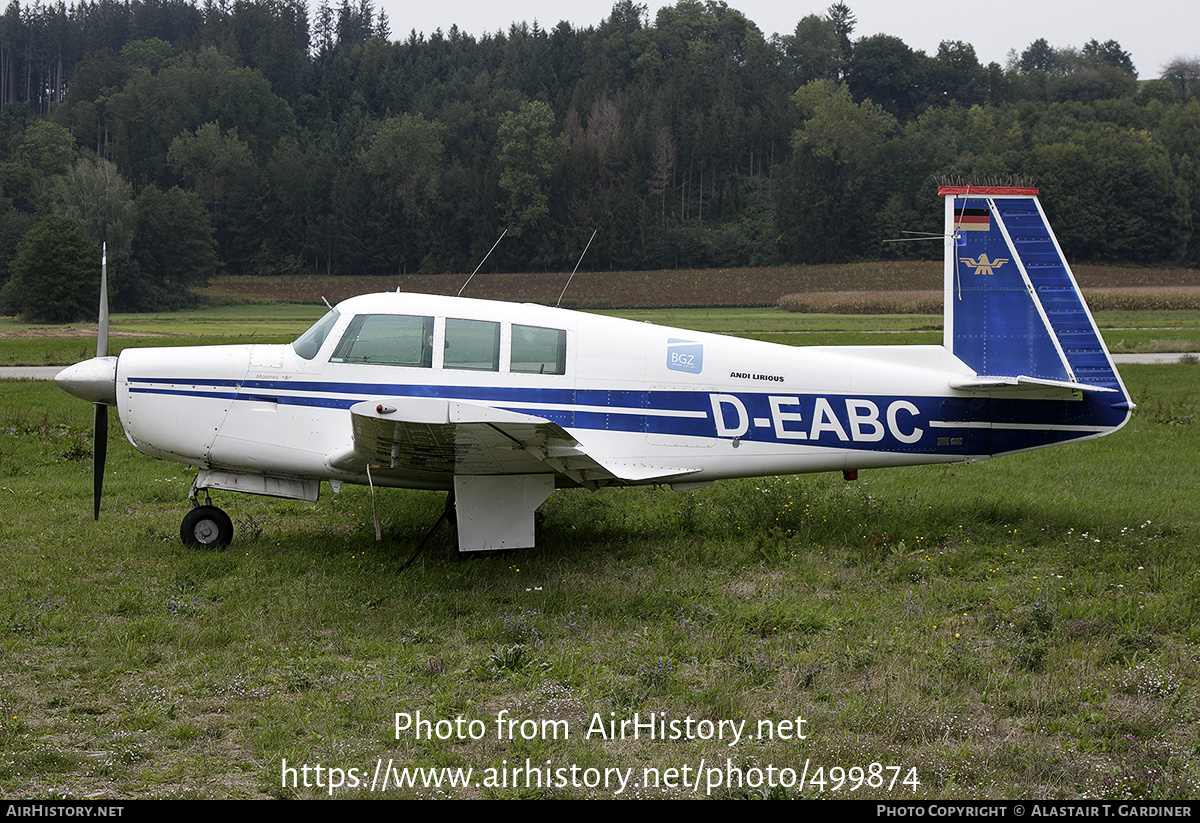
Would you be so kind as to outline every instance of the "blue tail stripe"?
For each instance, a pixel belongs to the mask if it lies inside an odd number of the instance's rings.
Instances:
[[[995,201],[995,208],[1009,229],[1014,251],[1024,264],[1070,367],[1078,381],[1114,388],[1119,388],[1119,381],[1112,368],[1105,347],[1086,310],[1069,270],[1059,254],[1048,228],[1032,200],[1011,200],[1002,198]]]

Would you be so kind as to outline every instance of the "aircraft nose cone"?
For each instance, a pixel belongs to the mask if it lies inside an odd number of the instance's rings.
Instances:
[[[79,362],[60,371],[54,379],[58,386],[70,394],[93,403],[116,405],[116,378],[117,356],[105,356]]]

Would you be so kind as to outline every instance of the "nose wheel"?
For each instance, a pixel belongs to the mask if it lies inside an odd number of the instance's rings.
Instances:
[[[182,520],[180,531],[182,542],[186,545],[198,548],[224,548],[231,542],[233,535],[233,525],[229,516],[220,508],[210,505],[200,505],[190,510]]]

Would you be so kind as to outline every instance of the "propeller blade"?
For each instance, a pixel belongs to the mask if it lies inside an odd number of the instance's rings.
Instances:
[[[108,406],[97,402],[94,406],[94,442],[93,446],[94,462],[94,519],[98,520],[99,516],[107,448],[108,430]]]
[[[108,406],[95,402],[94,407],[93,479],[94,483],[94,519],[98,521],[102,493],[104,469],[106,459],[108,432]],[[102,267],[96,357],[105,357],[108,353],[108,328],[107,261],[106,244],[102,244]]]
[[[102,271],[100,289],[100,299],[96,357],[103,357],[108,355],[108,323],[109,319],[107,278],[106,271],[107,265],[106,242],[102,247]]]

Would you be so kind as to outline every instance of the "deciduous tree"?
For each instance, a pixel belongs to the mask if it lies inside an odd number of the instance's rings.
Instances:
[[[52,214],[47,216],[23,238],[12,266],[11,275],[0,296],[0,305],[4,311],[16,313],[28,321],[59,323],[71,322],[94,316],[98,306],[101,252],[100,247],[77,221],[64,215]]]
[[[361,157],[367,172],[375,177],[376,186],[387,198],[397,204],[410,221],[424,221],[428,216],[430,207],[436,199],[441,181],[444,127],[436,121],[429,121],[419,115],[406,114],[398,118],[391,118],[384,122]]]
[[[114,305],[127,310],[145,311],[178,309],[190,304],[194,300],[190,290],[203,285],[218,272],[219,265],[211,228],[198,197],[177,187],[164,192],[152,185],[142,190],[137,199],[137,228],[133,243],[131,271],[115,283]]]
[[[129,252],[136,222],[136,212],[133,202],[131,185],[118,172],[114,164],[102,158],[85,158],[78,159],[66,173],[55,178],[53,194],[57,210],[80,223],[96,241],[106,243],[110,257],[125,257]]]
[[[535,101],[522,104],[518,111],[507,113],[501,120],[498,132],[499,144],[497,158],[500,170],[499,186],[507,197],[503,210],[503,217],[511,235],[518,236],[549,214],[549,183],[557,165],[568,149],[566,138],[557,128],[553,111],[546,103]]]
[[[896,125],[895,118],[869,100],[856,105],[845,86],[835,86],[831,81],[816,81],[797,91],[793,100],[805,117],[805,123],[793,136],[794,154],[781,190],[778,215],[784,248],[790,258],[815,262],[842,260],[857,254],[866,235],[864,221],[870,213],[862,194],[868,180],[875,171],[875,161],[881,147]]]

